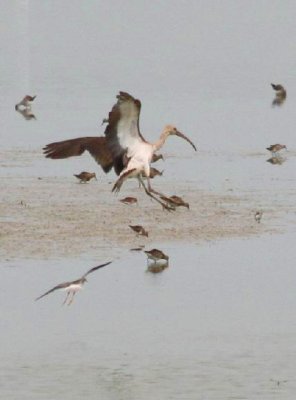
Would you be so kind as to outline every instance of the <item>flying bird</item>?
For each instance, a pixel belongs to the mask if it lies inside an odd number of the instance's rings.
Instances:
[[[273,156],[277,155],[280,150],[284,149],[288,150],[287,149],[286,145],[278,144],[273,144],[275,145],[271,145],[267,148],[266,149],[271,152]]]
[[[286,100],[287,94],[287,93],[285,89],[282,85],[278,84],[273,84],[271,83],[272,88],[275,90],[275,97],[273,100],[272,105],[273,107],[278,106],[282,106]]]
[[[129,225],[130,228],[136,233],[140,236],[144,236],[148,237],[148,233],[142,226],[138,225]]]
[[[95,173],[92,173],[84,171],[79,174],[74,174],[75,177],[80,180],[80,183],[84,183],[89,182],[93,177],[96,181],[97,180],[96,175]]]
[[[70,305],[73,301],[75,295],[78,291],[82,289],[83,285],[87,282],[86,276],[93,272],[112,263],[112,261],[108,262],[92,268],[85,273],[82,277],[76,280],[62,283],[56,286],[35,299],[35,301],[36,301],[53,292],[57,290],[63,290],[67,292],[67,294],[63,304],[67,303],[67,305]]]
[[[49,144],[43,149],[46,157],[56,159],[80,155],[86,150],[94,157],[98,164],[102,166],[103,170],[107,173],[113,166],[116,173],[119,177],[112,189],[113,192],[118,192],[123,184],[128,178],[135,177],[138,179],[147,194],[167,209],[171,209],[152,193],[159,195],[159,193],[153,190],[150,184],[150,164],[154,155],[164,144],[168,136],[175,135],[182,138],[190,143],[195,150],[197,150],[192,141],[179,131],[173,125],[167,125],[163,130],[158,141],[151,143],[147,142],[141,134],[139,127],[139,121],[141,106],[141,102],[126,92],[120,92],[117,96],[117,101],[110,112],[106,121],[105,137],[85,137],[58,142]],[[147,189],[142,177],[142,171],[147,178],[148,187]]]
[[[26,95],[20,102],[15,105],[15,110],[20,110],[18,109],[23,108],[27,109],[31,108],[31,104],[34,100],[36,98],[36,94],[35,96]]]

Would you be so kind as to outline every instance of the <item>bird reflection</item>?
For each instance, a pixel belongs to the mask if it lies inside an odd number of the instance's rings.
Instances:
[[[169,267],[169,265],[168,261],[162,260],[161,261],[155,262],[148,264],[147,271],[147,272],[154,273],[154,274],[162,272]]]
[[[287,93],[285,89],[282,85],[278,84],[271,84],[272,87],[275,91],[275,97],[272,103],[272,107],[281,106],[283,105],[286,100],[287,94]]]
[[[278,156],[274,156],[266,160],[269,163],[273,165],[282,165],[287,159],[283,157]]]
[[[24,119],[29,120],[37,120],[36,116],[35,115],[31,110],[30,108],[26,108],[22,109],[17,108],[16,111],[24,117]]]

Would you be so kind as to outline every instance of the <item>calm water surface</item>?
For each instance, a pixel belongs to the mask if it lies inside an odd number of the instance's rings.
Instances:
[[[2,4],[0,46],[1,134],[0,151],[5,160],[0,176],[20,177],[37,176],[68,176],[79,170],[93,170],[97,167],[89,157],[57,162],[45,160],[41,154],[41,147],[51,141],[101,133],[100,124],[112,105],[117,90],[127,90],[142,100],[141,127],[147,138],[154,139],[166,123],[173,123],[196,142],[199,152],[195,155],[187,144],[171,138],[165,148],[165,178],[178,187],[180,181],[196,182],[197,187],[208,191],[237,194],[254,193],[254,207],[285,207],[284,218],[276,223],[285,233],[247,239],[222,241],[194,246],[154,243],[170,255],[170,267],[158,276],[146,273],[146,261],[142,254],[125,253],[109,267],[93,275],[71,307],[62,307],[63,293],[55,293],[35,304],[34,298],[57,283],[80,276],[86,269],[101,262],[90,255],[66,259],[1,261],[2,289],[0,293],[0,399],[101,399],[107,400],[186,399],[293,399],[295,394],[296,306],[295,283],[295,213],[289,212],[295,205],[295,106],[296,90],[294,46],[296,33],[294,1],[266,1],[188,2],[164,1],[156,5],[142,1],[129,3],[101,2],[16,0]],[[281,166],[268,165],[265,146],[281,141],[288,146],[287,161]],[[14,111],[14,105],[25,93],[38,95],[32,109],[37,119],[28,121]],[[288,100],[282,109],[270,108],[273,95],[269,82],[282,83],[288,88]],[[102,184],[114,179],[114,175],[101,177]],[[288,380],[279,385],[272,380]]]

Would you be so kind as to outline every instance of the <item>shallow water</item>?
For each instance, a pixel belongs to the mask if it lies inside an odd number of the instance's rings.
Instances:
[[[295,391],[295,248],[295,75],[294,45],[296,33],[294,2],[254,2],[230,1],[221,3],[164,1],[156,6],[145,2],[127,3],[91,1],[84,4],[76,0],[43,2],[26,0],[5,3],[1,9],[1,36],[0,87],[3,101],[1,108],[0,174],[13,180],[25,177],[69,177],[82,170],[98,171],[90,156],[61,161],[45,160],[40,149],[49,142],[85,135],[97,135],[103,132],[100,124],[112,105],[118,90],[127,90],[142,100],[141,128],[147,139],[156,138],[164,124],[173,123],[197,143],[198,153],[176,138],[170,138],[164,149],[165,163],[158,162],[157,167],[165,170],[164,179],[186,193],[186,183],[210,192],[253,196],[254,209],[279,210],[278,229],[285,233],[203,243],[197,246],[167,241],[154,244],[170,255],[170,266],[160,274],[148,274],[144,254],[124,252],[111,266],[93,275],[71,307],[62,307],[63,293],[55,293],[35,303],[33,299],[59,282],[78,277],[88,268],[102,261],[89,254],[69,260],[53,256],[51,260],[17,260],[1,262],[2,289],[0,293],[0,398],[11,399],[98,399],[114,400],[179,399],[250,399],[293,398]],[[14,104],[26,94],[38,94],[32,109],[37,119],[28,121],[14,110]],[[265,147],[278,141],[288,146],[283,165],[270,165]],[[271,109],[273,93],[269,82],[282,83],[289,89],[287,101],[281,109]],[[98,186],[114,180],[114,175],[100,175]],[[9,216],[0,216],[0,223],[9,221]],[[270,224],[264,212],[262,224]],[[288,380],[278,385],[275,380]]]

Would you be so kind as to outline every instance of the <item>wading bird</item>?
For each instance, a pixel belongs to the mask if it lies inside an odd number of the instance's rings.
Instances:
[[[129,225],[129,226],[133,231],[137,233],[137,235],[144,236],[148,237],[148,233],[142,226],[138,225]]]
[[[283,105],[286,100],[287,94],[285,89],[282,85],[278,84],[271,84],[272,87],[275,91],[275,97],[272,103],[273,108],[274,107]]]
[[[74,174],[75,177],[80,180],[80,183],[84,183],[89,182],[93,177],[96,181],[97,180],[96,175],[95,173],[92,173],[84,171],[79,174]]]
[[[121,202],[125,204],[129,204],[128,205],[132,204],[136,204],[138,200],[136,199],[138,198],[132,197],[125,197],[125,198],[118,200]]]
[[[163,260],[168,261],[169,259],[169,257],[160,250],[156,249],[153,249],[149,251],[144,251],[147,255],[150,260],[154,261],[154,263],[156,263]]]
[[[182,206],[188,208],[189,210],[189,203],[185,202],[184,201],[181,197],[174,195],[169,197],[163,196],[161,196],[161,199],[170,204],[171,206],[178,207]]]
[[[112,263],[112,261],[111,261],[109,262],[108,262],[92,268],[85,273],[82,277],[76,280],[62,283],[56,286],[35,299],[35,301],[36,301],[53,292],[57,290],[63,290],[67,292],[67,294],[63,304],[67,303],[69,306],[73,301],[74,297],[77,292],[82,289],[82,287],[87,281],[86,276],[95,271]],[[67,302],[68,299],[68,304]]]
[[[147,194],[162,205],[165,209],[171,209],[168,206],[151,193],[160,194],[153,190],[150,184],[150,164],[154,155],[164,144],[169,135],[174,135],[179,136],[189,142],[193,147],[195,151],[197,149],[190,139],[180,132],[173,125],[167,125],[162,132],[158,141],[154,143],[150,143],[145,140],[141,134],[139,128],[139,119],[141,107],[141,102],[125,92],[120,92],[117,97],[117,101],[110,112],[106,122],[108,123],[105,130],[105,137],[85,137],[59,142],[51,143],[44,148],[44,152],[47,157],[55,159],[66,158],[71,156],[80,155],[86,150],[90,153],[107,173],[113,167],[119,177],[112,189],[113,192],[118,192],[125,180],[132,177],[136,177],[139,181]],[[147,177],[148,187],[147,189],[141,175],[143,171]]]
[[[263,215],[263,211],[257,211],[254,216],[255,221],[259,224],[261,221]]]
[[[273,156],[276,156],[280,150],[284,149],[288,150],[287,149],[286,145],[279,144],[275,144],[273,145],[272,145],[267,148],[266,149],[271,152]]]
[[[34,100],[36,98],[36,94],[35,96],[26,95],[20,102],[15,105],[15,110],[20,110],[18,109],[23,108],[27,109],[31,108],[31,104]]]

